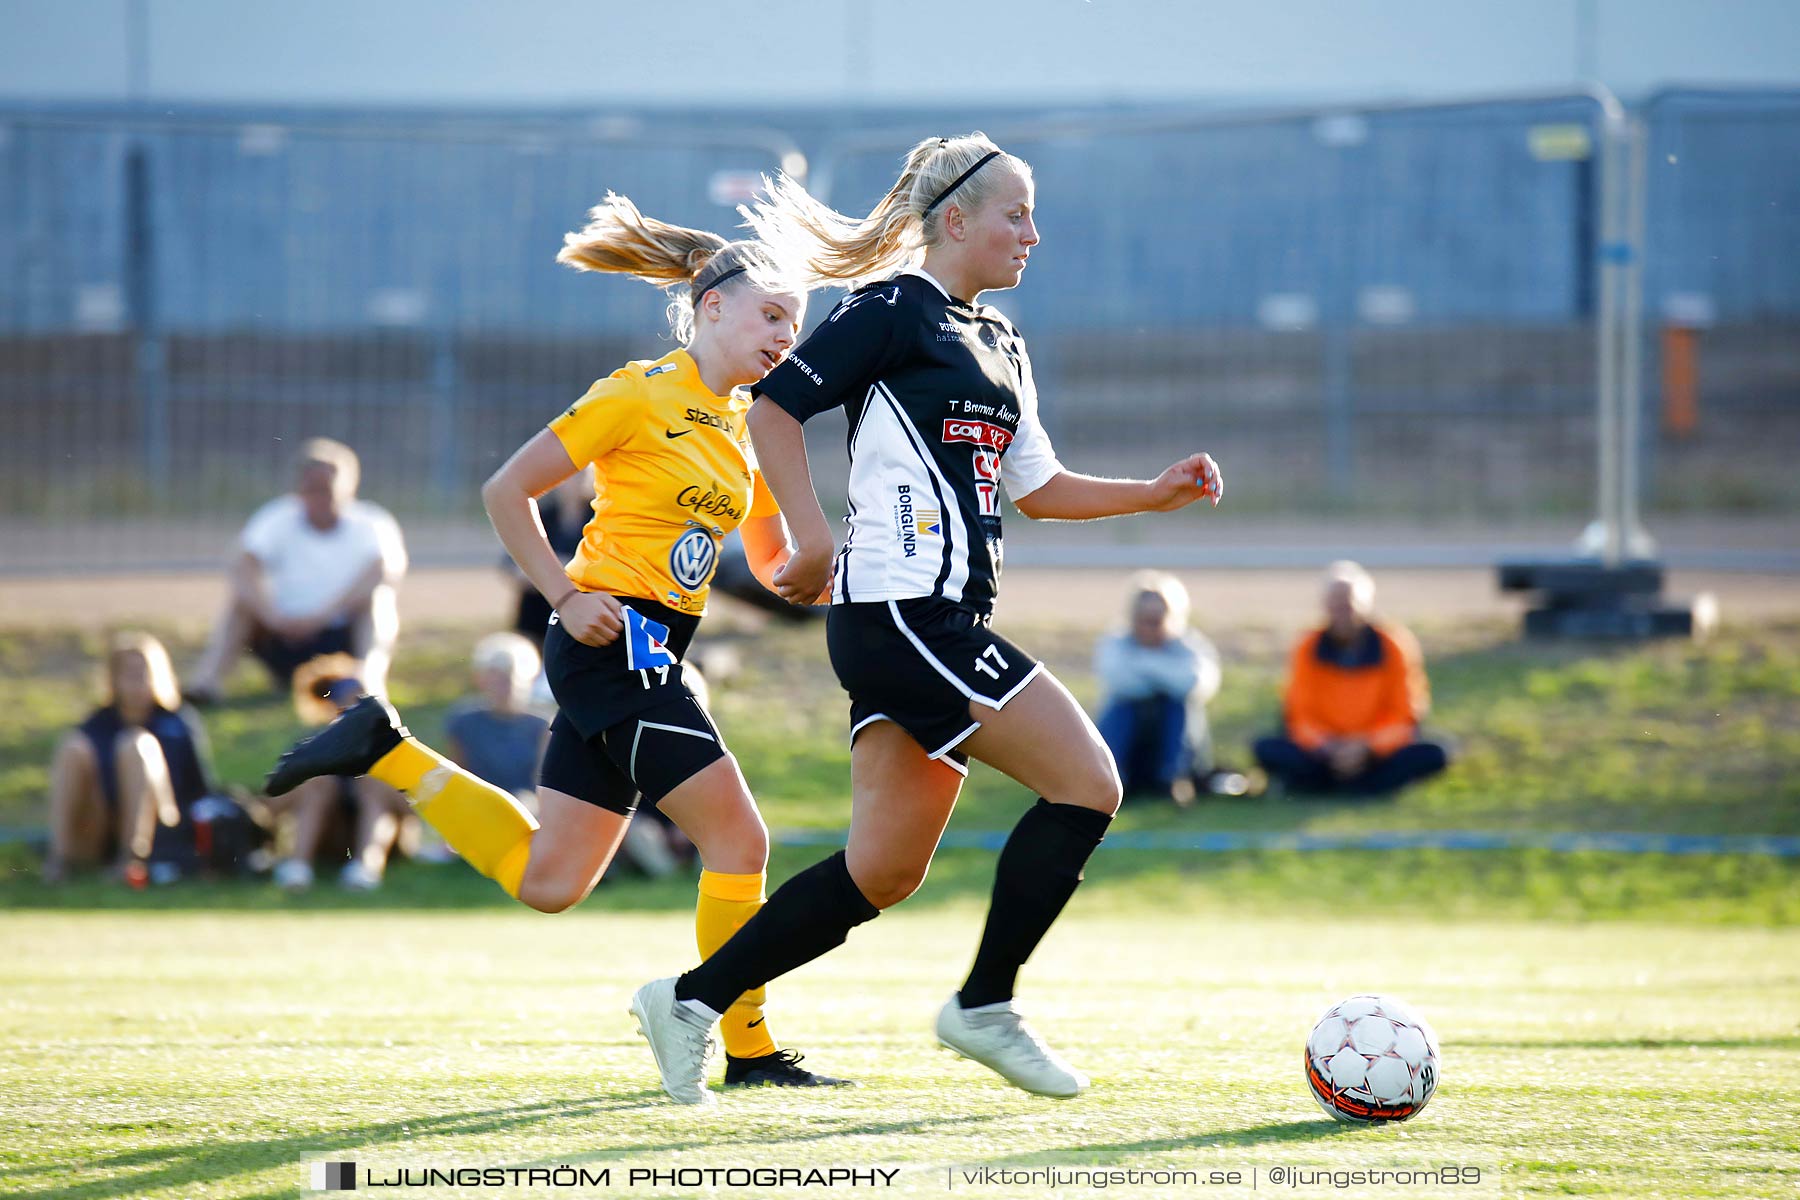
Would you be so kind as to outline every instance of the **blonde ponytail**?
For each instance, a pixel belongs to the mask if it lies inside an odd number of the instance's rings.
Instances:
[[[584,270],[623,274],[663,287],[671,297],[668,312],[674,335],[684,343],[692,338],[694,311],[700,300],[716,283],[727,287],[741,280],[770,293],[805,293],[794,272],[783,268],[767,247],[751,241],[731,241],[710,232],[679,226],[644,216],[630,199],[610,192],[588,213],[588,223],[580,230],[566,234],[556,261]]]
[[[768,198],[738,209],[760,240],[794,261],[806,263],[811,283],[851,283],[884,276],[916,263],[940,235],[942,215],[951,201],[966,212],[979,207],[991,192],[1002,163],[1029,178],[1030,168],[1024,161],[999,149],[985,134],[978,131],[958,137],[925,139],[907,153],[899,177],[866,218],[846,217],[813,198],[801,185],[784,174],[767,185]],[[990,156],[999,160],[968,173]]]
[[[601,203],[589,211],[587,225],[580,231],[567,233],[556,260],[579,269],[624,274],[658,285],[689,282],[728,242],[717,234],[674,225],[644,216],[629,199],[609,191]]]

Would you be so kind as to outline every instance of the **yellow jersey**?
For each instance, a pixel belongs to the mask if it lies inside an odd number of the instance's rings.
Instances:
[[[633,361],[598,382],[549,426],[578,468],[594,465],[597,491],[581,544],[565,568],[571,581],[582,589],[653,600],[685,613],[702,614],[723,539],[747,517],[765,517],[779,511],[755,463],[744,420],[750,400],[738,395],[717,397],[702,382],[697,364],[683,348],[655,361]]]

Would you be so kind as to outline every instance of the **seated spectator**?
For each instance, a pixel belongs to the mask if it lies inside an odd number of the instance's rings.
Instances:
[[[358,676],[371,691],[383,693],[399,624],[394,589],[407,568],[407,558],[398,524],[382,507],[356,499],[360,467],[354,451],[337,442],[317,437],[304,443],[296,463],[296,491],[269,501],[252,516],[240,536],[240,554],[230,573],[231,596],[188,691],[195,703],[215,701],[242,652],[248,648],[284,688],[301,664],[323,654],[347,653],[359,661]]]
[[[548,731],[548,721],[526,708],[541,666],[538,649],[519,633],[494,633],[480,640],[473,654],[473,672],[477,695],[453,705],[446,719],[448,757],[482,779],[519,797],[534,812],[538,768]]]
[[[47,882],[62,882],[71,867],[111,862],[117,878],[139,887],[149,879],[148,862],[181,822],[183,813],[209,791],[208,748],[196,713],[183,705],[167,651],[156,637],[138,633],[114,637],[105,664],[105,701],[62,740],[53,757],[49,811],[50,845],[43,876]]]
[[[316,864],[337,865],[339,886],[356,892],[379,889],[390,857],[403,835],[416,840],[418,822],[403,794],[369,777],[343,778],[321,776],[268,803],[274,815],[291,822],[286,855],[275,865],[272,877],[277,886],[291,892],[302,892],[314,885]],[[346,654],[321,656],[300,666],[293,675],[294,706],[304,722],[321,726],[367,692],[355,673],[359,663]]]
[[[1283,708],[1284,732],[1255,742],[1256,759],[1271,776],[1296,792],[1383,795],[1444,770],[1450,758],[1447,746],[1420,738],[1420,723],[1429,706],[1428,686],[1416,639],[1400,625],[1370,620],[1375,584],[1357,563],[1340,561],[1326,570],[1323,597],[1326,625],[1304,635],[1293,650]]]
[[[1144,572],[1130,580],[1126,629],[1104,637],[1096,646],[1094,668],[1103,690],[1097,727],[1115,758],[1126,798],[1148,795],[1190,801],[1197,787],[1239,795],[1245,790],[1242,776],[1215,770],[1205,706],[1219,690],[1221,676],[1218,652],[1206,637],[1188,628],[1189,596],[1178,578],[1157,572]]]

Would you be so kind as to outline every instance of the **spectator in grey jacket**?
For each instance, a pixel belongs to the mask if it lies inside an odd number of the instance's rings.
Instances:
[[[1149,795],[1186,802],[1197,788],[1240,795],[1244,790],[1244,777],[1215,770],[1205,706],[1218,692],[1221,679],[1219,654],[1208,638],[1188,628],[1188,594],[1178,579],[1164,573],[1146,572],[1133,577],[1129,584],[1128,627],[1099,640],[1093,665],[1103,691],[1097,725],[1118,766],[1126,798]]]

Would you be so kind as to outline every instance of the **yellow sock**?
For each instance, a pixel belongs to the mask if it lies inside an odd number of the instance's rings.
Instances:
[[[700,876],[696,916],[697,943],[702,959],[710,956],[756,913],[764,903],[765,874],[725,874],[703,870]],[[767,1029],[762,1009],[766,990],[760,987],[741,996],[724,1014],[719,1030],[728,1055],[739,1058],[754,1058],[774,1053],[778,1047]]]
[[[409,736],[372,767],[368,775],[405,793],[417,814],[437,831],[449,845],[482,874],[493,879],[516,900],[538,822],[512,795],[486,783]]]

